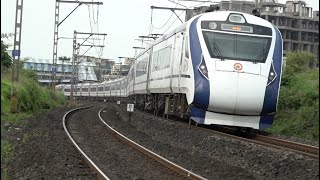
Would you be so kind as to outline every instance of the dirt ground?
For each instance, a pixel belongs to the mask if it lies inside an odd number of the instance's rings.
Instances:
[[[107,104],[110,110],[104,113],[102,117],[114,116],[114,112],[121,118],[116,121],[109,120],[108,122],[118,130],[142,145],[160,154],[166,158],[201,175],[210,179],[304,179],[319,179],[319,161],[309,159],[301,155],[280,150],[270,149],[263,146],[245,143],[216,136],[197,130],[187,129],[179,123],[174,121],[152,116],[144,113],[134,112],[133,117],[128,122],[128,114],[125,107],[119,107],[111,104]],[[11,179],[96,179],[95,175],[93,174],[80,155],[69,141],[62,127],[62,117],[70,108],[59,108],[49,112],[27,119],[25,125],[17,126],[10,124],[1,124],[5,131],[1,133],[1,140],[7,140],[16,145],[13,157],[8,164],[8,174]]]

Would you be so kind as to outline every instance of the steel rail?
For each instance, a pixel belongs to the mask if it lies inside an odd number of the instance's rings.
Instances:
[[[198,180],[200,179],[202,180],[207,179],[190,171],[172,162],[153,152],[135,142],[131,140],[117,131],[106,123],[101,116],[101,112],[107,107],[104,108],[100,110],[98,115],[103,124],[105,124],[110,131],[118,138],[122,141],[136,149],[149,157],[160,163],[170,169],[186,178],[193,180]]]
[[[66,133],[73,144],[76,148],[82,155],[85,159],[85,160],[89,165],[91,169],[95,172],[98,177],[98,179],[103,179],[110,180],[101,170],[84,152],[82,150],[73,139],[68,130],[66,126],[66,118],[73,112],[78,111],[76,110],[86,109],[92,107],[92,105],[89,106],[81,107],[73,109],[67,112],[63,117],[63,126]]]
[[[255,134],[254,140],[258,140],[258,141],[276,145],[277,146],[278,146],[292,150],[293,150],[296,152],[298,152],[311,157],[319,159],[319,147],[309,145],[295,142],[290,141],[276,138],[272,137]]]
[[[253,143],[258,144],[277,149],[281,148],[284,149],[297,153],[302,154],[311,158],[320,160],[319,159],[319,147],[309,145],[290,141],[285,140],[271,137],[257,134],[253,134],[253,138],[247,138],[231,134],[230,128],[225,127],[225,128],[221,127],[222,129],[228,131],[226,132],[222,132],[215,130],[203,128],[204,129],[223,136]],[[197,128],[199,127],[195,127],[193,128]]]
[[[230,133],[235,133],[234,129],[226,127],[219,127],[224,130],[222,131],[214,130],[206,128],[204,128],[196,126],[187,125],[183,123],[184,124],[190,128],[200,128],[207,131],[226,137],[240,140],[245,141],[256,144],[258,144],[277,149],[281,148],[284,149],[297,153],[302,154],[311,158],[320,160],[319,159],[319,147],[309,145],[290,141],[276,138],[268,136],[264,136],[259,134],[253,134],[254,136],[252,139],[239,136]],[[139,112],[148,114],[150,114],[142,111],[140,111]]]

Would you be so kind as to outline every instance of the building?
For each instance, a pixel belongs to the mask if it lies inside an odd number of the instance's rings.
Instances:
[[[83,61],[95,63],[96,66],[94,68],[95,73],[97,77],[98,81],[102,82],[103,80],[103,76],[106,75],[110,74],[112,68],[115,63],[115,62],[110,59],[108,59],[90,56],[82,56],[79,60],[79,61]]]
[[[107,81],[109,80],[116,79],[120,77],[126,76],[129,73],[130,69],[131,66],[135,59],[133,58],[126,58],[124,62],[125,63],[113,63],[109,74],[104,74],[103,76],[103,80]]]
[[[72,66],[70,61],[57,60],[57,67],[55,71],[52,64],[52,59],[39,59],[31,58],[24,61],[23,62],[23,68],[35,71],[37,73],[39,82],[43,84],[47,84],[47,85],[52,83],[52,73],[53,69],[56,73],[56,84],[63,83],[69,83],[72,78]],[[78,80],[78,82],[91,81],[97,81],[97,79],[96,75],[94,71],[95,65],[96,67],[95,63],[89,62],[81,62],[78,67],[78,71],[76,71],[76,76]]]
[[[219,6],[221,11],[226,10],[238,11],[247,13],[252,14],[253,9],[255,9],[258,5],[258,9],[260,9],[260,16],[273,24],[278,27],[283,37],[283,41],[284,57],[287,52],[294,51],[308,51],[314,54],[319,62],[319,11],[312,11],[312,8],[307,6],[305,2],[301,0],[288,1],[287,0],[285,4],[277,3],[277,0],[267,0],[257,3],[257,6],[255,1],[241,1],[234,0],[230,1],[222,1],[217,5],[212,5],[209,7],[206,6],[202,7],[198,7],[193,10],[187,10],[186,20],[198,14],[206,12],[210,8],[214,8],[215,6]]]

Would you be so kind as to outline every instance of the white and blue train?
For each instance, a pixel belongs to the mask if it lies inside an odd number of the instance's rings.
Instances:
[[[282,38],[278,28],[269,22],[259,17],[245,13],[230,11],[215,11],[196,16],[175,29],[159,38],[137,56],[127,76],[123,78],[107,82],[92,84],[77,84],[75,96],[83,97],[116,99],[121,97],[121,101],[133,102],[139,108],[169,115],[176,115],[180,117],[187,117],[199,124],[212,124],[260,129],[265,129],[272,124],[277,107],[282,70],[283,48]],[[70,85],[58,85],[57,88],[62,89],[66,96],[70,96]]]

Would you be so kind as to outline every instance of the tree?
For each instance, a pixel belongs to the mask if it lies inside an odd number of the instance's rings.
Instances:
[[[1,70],[3,66],[5,68],[10,68],[12,65],[12,59],[8,53],[6,51],[9,45],[4,43],[3,38],[7,38],[11,36],[11,34],[1,34]]]

